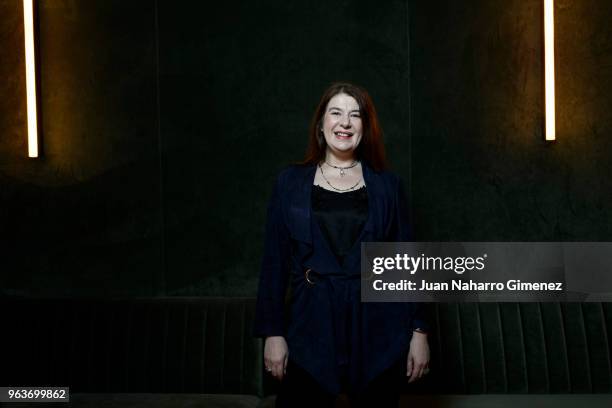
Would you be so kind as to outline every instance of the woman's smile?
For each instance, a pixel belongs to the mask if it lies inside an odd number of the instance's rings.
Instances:
[[[351,132],[338,131],[334,132],[334,133],[338,139],[343,140],[345,140],[350,139],[353,135],[353,133]]]

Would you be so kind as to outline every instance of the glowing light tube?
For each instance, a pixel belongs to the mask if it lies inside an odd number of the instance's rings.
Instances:
[[[544,0],[544,24],[545,46],[545,140],[556,140],[555,108],[555,81],[554,58],[554,0]]]
[[[28,157],[38,157],[38,139],[36,93],[36,77],[34,31],[33,0],[23,0],[24,22],[25,54],[26,79],[27,99],[27,123],[28,145]]]

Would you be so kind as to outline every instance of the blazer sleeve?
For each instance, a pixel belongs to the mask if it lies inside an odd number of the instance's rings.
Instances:
[[[261,263],[259,283],[255,314],[254,337],[285,336],[285,296],[289,274],[290,248],[290,241],[287,227],[285,223],[282,209],[283,187],[283,172],[277,178],[267,209],[267,215],[263,256]]]
[[[409,242],[413,240],[413,228],[408,207],[408,203],[403,182],[399,176],[397,180],[396,199],[396,242]],[[412,327],[413,330],[418,328],[426,331],[430,331],[430,326],[426,314],[426,310],[423,303],[419,302],[413,302]]]

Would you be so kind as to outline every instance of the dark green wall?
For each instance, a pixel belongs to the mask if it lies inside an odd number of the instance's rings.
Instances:
[[[2,76],[8,78],[9,89],[0,90],[5,97],[2,102],[0,158],[0,223],[3,235],[2,291],[9,294],[96,295],[145,295],[162,292],[164,279],[161,191],[156,97],[157,93],[155,25],[153,3],[149,1],[39,1],[41,113],[44,157],[38,160],[26,159],[25,90],[21,1],[6,0],[1,3],[2,26],[1,46],[4,54],[10,57],[0,64]]]
[[[333,80],[354,81],[369,89],[380,113],[392,166],[405,180],[411,192],[417,237],[422,240],[610,240],[610,132],[612,125],[612,30],[608,28],[612,7],[605,1],[557,1],[557,143],[543,142],[542,33],[541,0],[434,2],[410,0],[382,2],[348,1],[317,2],[247,1],[211,7],[203,2],[46,0],[39,2],[41,95],[44,158],[26,160],[21,1],[0,0],[1,81],[0,124],[0,228],[3,234],[1,287],[4,294],[47,295],[254,295],[261,253],[265,207],[275,173],[286,164],[302,158],[309,119],[323,89]]]
[[[301,159],[305,148],[308,124],[321,93],[328,83],[337,79],[356,81],[371,89],[383,112],[391,145],[407,146],[408,129],[393,119],[408,117],[409,64],[407,41],[407,10],[404,1],[392,1],[380,6],[364,2],[287,2],[275,0],[221,4],[216,9],[179,7],[171,1],[159,3],[159,49],[164,201],[166,234],[167,289],[169,294],[214,293],[254,294],[258,277],[266,203],[275,173],[289,162]]]
[[[512,0],[508,1],[411,1],[411,16],[413,189],[416,229],[421,240],[507,241],[612,241],[612,185],[609,180],[612,173],[612,38],[612,3],[603,0],[555,1],[557,100],[557,142],[545,143],[543,133],[543,12],[541,0]]]

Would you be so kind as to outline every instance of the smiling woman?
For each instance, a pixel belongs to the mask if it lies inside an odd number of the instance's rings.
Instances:
[[[337,394],[347,392],[352,406],[398,407],[402,382],[415,380],[426,374],[429,356],[425,322],[420,305],[413,303],[360,303],[360,270],[361,242],[390,241],[410,241],[410,228],[402,184],[397,176],[387,171],[382,136],[373,102],[366,91],[352,84],[334,83],[325,91],[312,119],[305,161],[285,168],[278,177],[268,209],[265,241],[256,312],[255,335],[265,338],[264,360],[267,372],[281,382],[276,407],[332,407]],[[292,290],[291,315],[288,326],[283,314],[286,288],[290,281]]]
[[[359,144],[362,134],[362,124],[360,110],[358,103],[353,97],[344,93],[338,93],[329,102],[324,118],[322,129],[326,142],[331,154],[332,154],[340,159],[352,156],[352,153]]]

